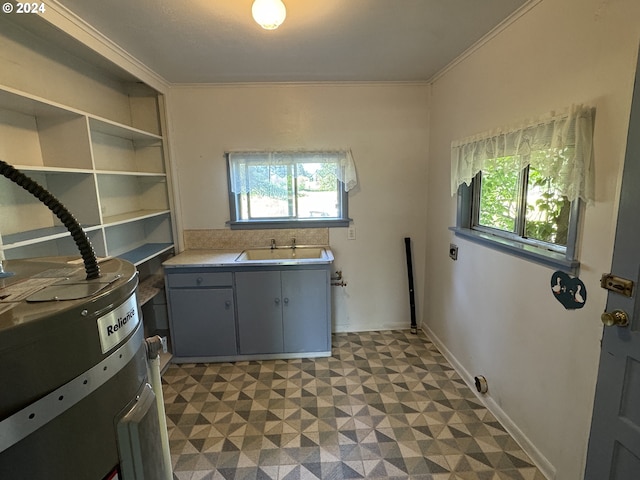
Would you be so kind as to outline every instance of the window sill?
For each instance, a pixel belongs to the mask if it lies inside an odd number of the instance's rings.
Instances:
[[[454,227],[450,227],[456,236],[461,237],[482,245],[552,268],[576,275],[578,272],[580,265],[579,261],[574,259],[567,259],[564,254],[512,240],[466,228]]]
[[[226,223],[233,230],[268,229],[290,229],[315,228],[348,227],[352,219],[340,219],[334,218],[332,219],[323,219],[313,220],[309,219],[299,220],[270,220],[258,221],[254,220],[248,221],[230,221]]]

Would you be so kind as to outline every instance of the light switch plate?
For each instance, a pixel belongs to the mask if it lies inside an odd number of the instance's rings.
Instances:
[[[347,234],[347,239],[350,240],[355,240],[356,238],[356,231],[354,226],[350,226],[352,227],[348,227]]]

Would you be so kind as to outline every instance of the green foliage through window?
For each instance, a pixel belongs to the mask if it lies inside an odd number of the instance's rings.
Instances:
[[[524,236],[530,238],[558,245],[566,245],[568,234],[570,209],[571,205],[567,197],[559,194],[552,179],[544,176],[539,172],[530,167],[528,173],[528,178]]]
[[[479,224],[485,226],[509,232],[515,232],[518,209],[518,189],[520,174],[513,156],[488,160],[482,173],[479,212]]]
[[[487,160],[482,171],[475,180],[480,187],[475,208],[475,225],[503,232],[519,237],[563,247],[567,245],[571,205],[567,198],[559,193],[553,180],[530,166],[520,169],[518,157],[513,156]]]

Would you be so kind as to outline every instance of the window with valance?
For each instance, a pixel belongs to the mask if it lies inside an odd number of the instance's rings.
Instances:
[[[510,128],[505,128],[453,142],[451,149],[451,192],[458,195],[458,219],[454,231],[460,235],[568,271],[576,271],[579,264],[576,257],[578,218],[581,204],[591,205],[595,202],[594,186],[593,131],[594,109],[583,106],[574,106],[561,114],[552,113],[543,118]]]
[[[283,151],[227,152],[231,217],[231,228],[254,228],[261,225],[271,228],[285,227],[332,226],[348,226],[348,192],[358,184],[354,161],[351,152],[347,150],[339,151]]]

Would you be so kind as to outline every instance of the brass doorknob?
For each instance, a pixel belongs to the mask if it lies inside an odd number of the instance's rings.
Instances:
[[[629,318],[626,312],[619,310],[615,310],[611,312],[605,312],[601,315],[601,319],[602,323],[606,326],[627,326],[629,323]]]

